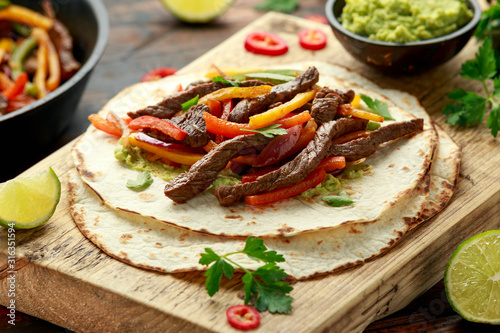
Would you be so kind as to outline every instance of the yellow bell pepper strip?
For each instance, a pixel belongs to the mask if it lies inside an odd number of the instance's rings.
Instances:
[[[187,134],[187,132],[181,128],[168,121],[158,118],[151,116],[142,116],[132,120],[127,126],[132,130],[153,129],[161,132],[179,141],[183,140]]]
[[[245,196],[245,202],[250,205],[257,205],[275,202],[287,198],[297,195],[311,188],[316,186],[322,182],[326,177],[326,171],[322,168],[317,168],[312,172],[308,176],[298,183],[282,188],[277,189],[272,191],[254,195]]]
[[[49,75],[46,81],[46,88],[49,92],[54,90],[60,85],[61,79],[61,74],[59,58],[57,51],[48,34],[46,31],[40,28],[32,28],[32,36],[35,37],[39,45],[45,47],[47,54],[47,63],[48,71]]]
[[[16,78],[16,79],[11,87],[3,92],[3,94],[8,100],[12,100],[17,96],[23,93],[26,84],[29,80],[27,73],[23,72]]]
[[[122,131],[112,122],[96,114],[91,114],[88,118],[94,126],[95,127],[100,130],[104,132],[117,137],[121,137],[122,135]]]
[[[357,94],[356,94],[351,102],[351,106],[354,108],[358,108],[360,107],[361,99],[361,95]]]
[[[33,76],[33,81],[38,90],[38,98],[40,99],[47,95],[46,79],[47,75],[48,59],[48,52],[47,45],[43,44],[39,46],[37,54],[37,66],[34,77]]]
[[[346,142],[361,138],[368,136],[371,132],[372,131],[354,131],[356,132],[352,132],[332,140],[332,144],[339,144],[346,143]]]
[[[20,73],[24,71],[24,62],[27,57],[31,52],[38,44],[37,40],[32,36],[27,37],[20,45],[16,47],[10,59],[8,64],[12,71],[12,76],[15,80]]]
[[[209,152],[214,149],[219,145],[212,140],[210,140],[206,145],[201,148],[207,152]]]
[[[1,64],[6,54],[10,52],[14,43],[12,39],[6,38],[1,38],[0,41],[0,64]]]
[[[195,153],[179,150],[175,148],[180,145],[166,143],[162,141],[153,138],[143,133],[137,132],[133,133],[128,137],[129,143],[133,145],[155,154],[161,157],[180,164],[187,165],[191,165],[195,163],[204,157],[204,154]],[[188,149],[186,146],[182,149]]]
[[[235,98],[251,98],[266,94],[271,91],[272,87],[267,85],[261,85],[263,86],[247,87],[231,87],[223,88],[204,96],[198,100],[198,104],[207,104],[209,99],[213,99],[219,101]]]
[[[28,25],[34,27],[39,27],[47,31],[53,26],[54,20],[27,8],[20,6],[11,4],[11,5],[1,10],[0,11],[0,20],[8,20],[17,22]]]
[[[259,128],[267,126],[271,124],[277,120],[284,117],[287,114],[301,107],[309,101],[315,97],[316,91],[312,90],[306,92],[297,94],[293,99],[285,103],[267,111],[250,117],[249,120],[249,124],[254,128]]]
[[[348,117],[349,116],[355,117],[357,118],[370,120],[376,122],[383,122],[384,118],[385,117],[372,113],[352,108],[349,104],[343,104],[338,106],[337,111],[337,115]]]
[[[205,75],[205,77],[211,79],[218,76],[225,76],[221,74],[224,74],[228,76],[229,76],[242,73],[254,72],[258,72],[262,71],[262,69],[252,68],[222,68],[220,69],[213,66],[211,66]]]

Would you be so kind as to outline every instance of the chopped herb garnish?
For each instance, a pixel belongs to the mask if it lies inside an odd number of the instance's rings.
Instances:
[[[376,99],[374,100],[368,96],[361,94],[362,99],[373,112],[381,116],[386,120],[395,120],[389,113],[387,104],[380,101]]]
[[[297,0],[266,0],[261,3],[256,5],[254,9],[265,11],[276,11],[289,13],[295,10],[299,3],[299,1]]]
[[[486,96],[486,98],[479,95],[474,92],[461,89],[456,89],[449,93],[447,97],[456,102],[456,104],[447,104],[442,111],[444,114],[448,115],[447,122],[453,125],[464,126],[469,126],[476,125],[482,122],[488,105],[490,105],[490,113],[487,121],[487,125],[491,130],[491,134],[496,137],[500,128],[500,105],[498,101],[500,98],[500,78],[498,76],[496,60],[490,39],[485,38],[482,45],[476,54],[475,59],[466,61],[462,66],[460,75],[465,78],[481,82]],[[493,88],[491,92],[488,83],[489,79],[493,81]]]
[[[199,95],[197,95],[197,96],[186,102],[182,104],[182,111],[185,112],[189,110],[189,108],[190,108],[198,103],[199,97]]]
[[[286,129],[282,128],[280,124],[273,124],[257,129],[240,129],[243,131],[247,131],[257,133],[259,133],[267,137],[271,138],[275,136],[287,134],[287,133]]]
[[[0,0],[0,10],[5,8],[11,5],[11,2],[8,0]]]
[[[350,204],[354,203],[354,202],[351,198],[348,193],[344,192],[341,192],[337,194],[339,195],[330,195],[324,196],[320,199],[324,201],[325,201],[334,207],[339,207]]]
[[[212,82],[222,82],[229,85],[233,87],[239,87],[239,82],[236,80],[227,80],[222,76],[217,76],[212,78]]]
[[[147,187],[153,183],[153,179],[152,179],[150,174],[148,171],[144,171],[140,173],[137,176],[136,180],[127,180],[126,186],[131,189],[136,190],[141,190]]]
[[[248,237],[244,249],[240,251],[230,252],[223,255],[219,255],[209,248],[205,248],[206,252],[201,254],[200,264],[208,266],[211,265],[208,270],[204,274],[207,278],[205,283],[208,294],[212,296],[218,291],[222,276],[223,275],[230,279],[233,277],[234,267],[242,269],[245,273],[241,279],[244,284],[245,298],[245,305],[251,300],[255,300],[255,306],[259,312],[269,310],[270,312],[287,313],[291,311],[291,303],[293,299],[287,294],[294,289],[289,284],[284,282],[287,276],[283,269],[279,268],[276,263],[285,261],[283,256],[274,251],[267,250],[262,239],[251,237]],[[265,264],[254,271],[249,270],[228,257],[235,254],[245,254],[250,258],[258,262],[264,262]]]

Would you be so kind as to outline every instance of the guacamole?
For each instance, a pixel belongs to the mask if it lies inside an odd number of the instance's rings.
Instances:
[[[472,19],[473,13],[466,5],[466,0],[373,0],[369,1],[363,0],[347,0],[340,19],[344,28],[362,36],[375,40],[389,42],[404,43],[430,39],[446,35],[460,28]]]

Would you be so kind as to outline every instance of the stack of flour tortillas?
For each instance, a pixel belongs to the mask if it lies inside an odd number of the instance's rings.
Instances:
[[[200,255],[207,246],[219,253],[236,251],[244,247],[246,236],[262,237],[268,248],[284,255],[285,262],[279,264],[291,277],[302,279],[362,263],[388,250],[409,230],[438,213],[448,202],[455,187],[460,163],[461,150],[445,132],[433,123],[416,98],[404,92],[384,89],[344,68],[321,62],[289,64],[286,68],[303,70],[310,66],[316,66],[320,73],[319,85],[339,89],[352,89],[358,94],[364,94],[388,104],[391,115],[398,121],[424,117],[424,132],[381,145],[365,162],[374,167],[369,175],[348,181],[346,188],[355,204],[334,208],[319,200],[293,198],[260,207],[254,207],[241,203],[231,207],[221,207],[215,197],[207,191],[184,204],[176,204],[163,195],[166,181],[154,176],[154,184],[139,193],[124,186],[128,179],[135,179],[139,173],[113,157],[118,139],[100,131],[91,126],[74,147],[73,152],[76,168],[70,173],[68,184],[72,216],[83,234],[106,253],[131,265],[163,272],[181,272],[208,268],[199,264]],[[172,76],[159,81],[137,84],[122,91],[100,111],[103,116],[111,110],[120,115],[158,102],[173,91],[179,82],[184,86],[205,76],[203,72],[198,75]],[[257,267],[255,262],[247,259],[247,265]]]

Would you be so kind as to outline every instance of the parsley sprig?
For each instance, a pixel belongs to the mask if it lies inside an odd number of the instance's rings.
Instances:
[[[217,76],[212,78],[212,82],[222,82],[225,84],[229,85],[233,87],[239,87],[239,81],[237,80],[227,80],[222,76]]]
[[[265,137],[272,138],[275,136],[287,134],[287,130],[281,127],[281,124],[270,124],[270,125],[257,129],[239,129],[242,131],[246,131],[255,133],[259,133],[265,136]]]
[[[131,179],[127,180],[126,186],[131,189],[136,190],[142,190],[144,189],[153,183],[153,179],[148,171],[143,171],[137,175],[137,177],[135,180]]]
[[[287,313],[291,311],[291,307],[292,297],[286,295],[294,289],[288,283],[284,282],[287,276],[284,270],[278,267],[276,263],[285,261],[283,257],[275,251],[267,250],[262,239],[251,237],[248,237],[244,249],[240,251],[230,252],[223,255],[219,255],[209,248],[205,248],[206,252],[201,254],[200,264],[210,266],[203,276],[207,276],[206,283],[206,290],[211,297],[219,290],[219,286],[223,275],[231,280],[236,266],[245,273],[241,279],[244,284],[245,298],[245,304],[252,300],[255,300],[255,306],[259,312],[268,310],[273,313]],[[228,257],[236,254],[245,254],[250,258],[256,261],[266,263],[255,271],[251,271]]]
[[[390,114],[388,110],[388,104],[384,103],[377,99],[373,99],[368,96],[361,94],[361,98],[365,103],[368,107],[371,110],[376,114],[382,116],[386,120],[395,120]]]
[[[481,82],[486,97],[481,96],[471,91],[467,91],[463,89],[455,89],[447,96],[457,104],[447,104],[442,111],[444,114],[448,115],[447,122],[453,125],[464,126],[473,126],[481,123],[489,105],[490,113],[487,121],[487,125],[491,130],[491,134],[496,137],[500,128],[500,106],[499,102],[500,96],[500,80],[493,48],[489,38],[485,38],[474,59],[466,61],[462,66],[460,75],[465,78]],[[493,89],[487,84],[492,80],[493,82]]]

